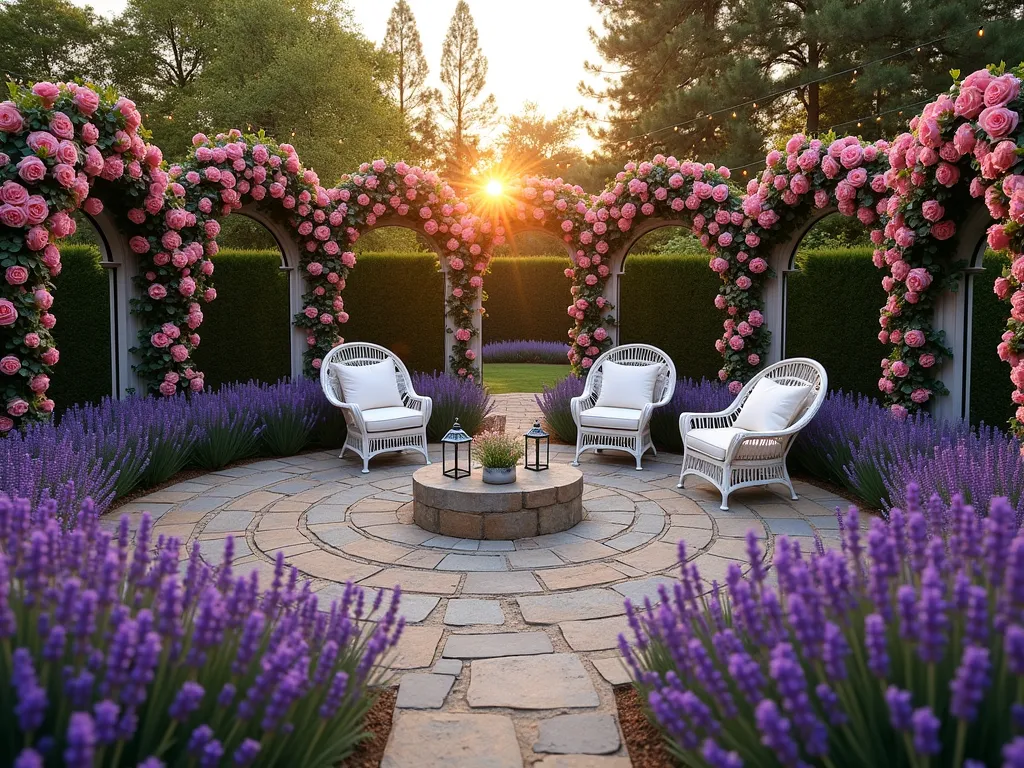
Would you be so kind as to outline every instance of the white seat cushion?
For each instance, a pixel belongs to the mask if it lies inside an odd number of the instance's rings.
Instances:
[[[657,378],[664,368],[662,364],[638,365],[624,365],[608,361],[602,364],[601,388],[595,405],[599,407],[607,407],[629,409],[640,409],[653,401],[653,393]]]
[[[717,460],[724,460],[729,446],[734,436],[740,434],[755,436],[746,430],[733,427],[721,428],[699,428],[690,430],[686,434],[686,446],[690,449],[698,452]],[[773,444],[777,439],[770,438],[765,440],[743,442],[733,459],[756,458],[768,458],[776,451]],[[770,452],[765,451],[770,448]]]
[[[349,365],[332,363],[331,368],[336,374],[341,385],[344,402],[356,404],[364,411],[374,409],[403,406],[403,401],[398,389],[394,363],[389,359],[381,362],[367,365]]]
[[[801,386],[782,385],[765,378],[758,381],[743,404],[740,412],[734,423],[734,427],[755,432],[773,432],[783,430],[789,427],[803,411],[803,407],[811,393],[811,387],[807,385]]]
[[[361,411],[368,432],[381,432],[415,428],[423,426],[423,412],[406,407],[383,407]]]
[[[581,426],[605,429],[638,430],[639,422],[641,415],[641,409],[595,406],[582,412],[580,416]]]

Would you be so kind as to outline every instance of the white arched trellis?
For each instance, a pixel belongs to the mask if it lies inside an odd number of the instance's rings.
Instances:
[[[105,211],[91,218],[100,239],[101,266],[108,270],[110,286],[111,339],[110,337],[112,395],[119,399],[144,391],[144,383],[133,368],[133,356],[129,350],[137,344],[140,326],[136,315],[132,313],[130,301],[138,292],[133,279],[140,274],[137,255],[129,248],[128,239],[110,214]],[[248,204],[234,214],[250,218],[266,228],[278,245],[282,260],[281,269],[288,274],[289,292],[289,318],[302,310],[302,298],[305,283],[300,265],[300,251],[294,238],[275,220],[260,210],[257,205]],[[303,352],[305,348],[305,332],[291,324],[290,343],[290,374],[293,379],[303,375]]]
[[[954,252],[947,256],[950,262],[968,264],[957,276],[960,283],[957,290],[943,292],[934,308],[933,326],[945,332],[946,345],[953,351],[953,356],[947,356],[937,374],[950,391],[949,396],[934,398],[929,406],[934,417],[950,420],[969,417],[970,404],[970,378],[974,275],[982,271],[980,263],[985,251],[984,235],[991,220],[983,205],[973,205],[960,225]],[[788,275],[796,271],[793,264],[798,246],[809,231],[821,220],[838,212],[834,206],[816,210],[793,231],[787,239],[776,244],[770,250],[769,263],[776,276],[765,281],[763,291],[765,324],[771,333],[766,364],[780,361],[785,356],[786,342]],[[883,346],[879,345],[880,355],[884,354]]]

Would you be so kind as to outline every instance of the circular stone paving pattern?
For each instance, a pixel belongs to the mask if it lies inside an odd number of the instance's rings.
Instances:
[[[478,473],[457,480],[443,474],[439,463],[418,469],[413,476],[413,519],[416,525],[427,531],[447,536],[480,540],[512,540],[562,532],[580,523],[584,517],[582,501],[583,473],[569,466],[557,465],[545,471],[520,470],[514,483],[497,485],[483,482]]]
[[[601,565],[605,581],[614,581],[633,575],[669,568],[677,562],[675,542],[684,537],[695,552],[708,544],[712,536],[712,521],[705,511],[689,499],[651,500],[633,492],[581,481],[583,521],[560,532],[503,540],[483,540],[439,534],[424,530],[414,522],[414,502],[408,501],[411,484],[369,495],[349,505],[342,521],[321,524],[315,506],[305,517],[305,531],[323,547],[340,549],[343,553],[378,564],[431,569],[438,571],[511,571],[542,569],[563,569],[568,566]],[[686,530],[676,528],[656,557],[650,550],[635,555],[637,566],[629,567],[629,554],[648,546],[680,522],[686,522]],[[549,589],[575,588],[570,572],[563,586],[563,578],[554,571],[538,570],[538,574]],[[687,515],[672,521],[665,507]]]

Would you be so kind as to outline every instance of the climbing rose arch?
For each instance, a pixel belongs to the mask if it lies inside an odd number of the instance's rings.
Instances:
[[[928,106],[893,143],[795,136],[767,156],[765,169],[742,190],[734,186],[728,169],[657,155],[649,162],[629,163],[598,196],[558,179],[527,178],[512,186],[502,215],[482,215],[432,171],[381,159],[363,165],[332,188],[323,188],[315,172],[302,166],[292,146],[232,130],[211,138],[199,133],[186,160],[165,170],[160,149],[147,144],[136,105],[113,93],[74,83],[13,86],[11,100],[0,103],[0,263],[4,271],[0,308],[5,343],[0,360],[1,433],[25,419],[43,418],[55,405],[45,394],[59,354],[53,342],[52,277],[60,272],[58,241],[75,230],[70,214],[80,208],[95,216],[105,206],[117,217],[142,268],[132,310],[142,319],[136,370],[163,395],[203,389],[203,376],[192,363],[204,303],[216,298],[213,275],[220,219],[247,204],[259,204],[292,232],[301,250],[306,289],[295,324],[306,331],[305,371],[312,375],[347,321],[342,292],[356,260],[350,246],[380,222],[412,227],[434,243],[448,278],[445,309],[450,332],[449,365],[460,377],[480,376],[472,342],[478,332],[479,299],[491,252],[519,225],[545,228],[562,238],[572,252],[569,362],[582,373],[611,342],[612,305],[605,295],[611,256],[648,220],[683,221],[709,250],[709,267],[723,278],[714,305],[724,312],[722,335],[715,343],[724,360],[718,376],[735,392],[763,363],[771,333],[764,323],[764,280],[773,276],[767,254],[815,210],[834,208],[869,227],[888,300],[881,313],[879,339],[888,348],[878,386],[898,416],[947,391],[933,374],[950,351],[930,319],[937,299],[957,278],[940,244],[954,236],[963,207],[956,196],[966,189],[986,205],[995,222],[988,231],[989,246],[1007,255],[1008,267],[994,288],[1012,307],[998,354],[1011,365],[1018,413],[1012,427],[1024,433],[1024,195],[1021,70],[992,67],[969,75]]]

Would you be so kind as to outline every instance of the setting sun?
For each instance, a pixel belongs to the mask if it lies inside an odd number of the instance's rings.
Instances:
[[[492,179],[487,182],[485,189],[488,195],[495,196],[500,196],[503,192],[503,185],[501,181],[497,179]]]

